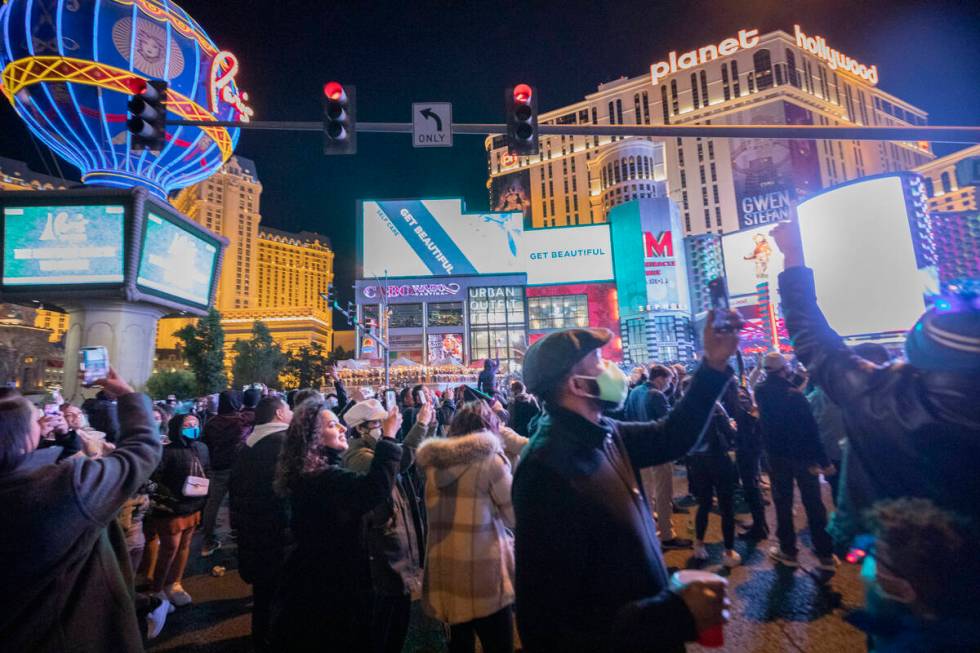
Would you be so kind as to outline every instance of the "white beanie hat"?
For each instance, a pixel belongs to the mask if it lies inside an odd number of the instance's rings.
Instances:
[[[353,428],[365,422],[385,419],[388,413],[378,399],[369,399],[357,403],[346,412],[343,417],[348,427]]]

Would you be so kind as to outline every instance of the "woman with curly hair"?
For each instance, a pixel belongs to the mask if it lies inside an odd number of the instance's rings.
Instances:
[[[276,492],[290,501],[292,532],[296,546],[286,559],[272,613],[272,650],[289,652],[323,650],[354,651],[364,649],[370,641],[367,627],[370,622],[370,570],[361,537],[362,517],[390,497],[402,455],[401,448],[395,441],[401,422],[401,415],[394,406],[382,424],[382,438],[376,445],[374,458],[367,473],[360,474],[341,467],[341,457],[348,447],[345,427],[322,399],[312,398],[297,406],[279,459],[275,483]]]

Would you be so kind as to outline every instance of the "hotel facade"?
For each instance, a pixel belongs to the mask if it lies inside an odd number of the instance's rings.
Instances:
[[[667,196],[679,206],[682,227],[687,235],[726,233],[776,220],[790,212],[794,203],[814,191],[873,174],[918,168],[934,158],[928,143],[730,138],[672,138],[542,135],[538,156],[510,157],[502,136],[492,135],[486,139],[491,210],[524,209],[526,228],[543,228],[606,222],[611,208],[634,199]],[[927,124],[926,112],[878,88],[879,71],[829,48],[825,39],[794,25],[793,32],[741,29],[717,42],[684,52],[670,51],[644,75],[604,83],[580,102],[539,114],[540,125],[721,125],[918,126]],[[887,83],[887,70],[880,77]]]

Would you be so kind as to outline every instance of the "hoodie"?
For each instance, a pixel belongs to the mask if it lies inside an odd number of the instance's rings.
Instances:
[[[514,513],[511,501],[511,468],[498,436],[485,430],[461,436],[426,440],[418,449],[416,464],[426,472],[425,498],[430,524],[423,592],[423,606],[428,614],[450,624],[458,624],[491,615],[514,602],[514,564],[512,530],[514,523]]]
[[[218,403],[218,415],[208,420],[204,427],[202,439],[209,449],[212,470],[216,472],[230,470],[234,463],[235,457],[239,448],[248,434],[248,427],[239,412],[242,406],[239,394],[234,391],[227,390],[219,394]]]

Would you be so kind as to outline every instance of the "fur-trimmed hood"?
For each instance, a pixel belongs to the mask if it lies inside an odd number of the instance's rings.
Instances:
[[[416,464],[423,468],[435,468],[437,479],[437,484],[442,486],[453,482],[473,464],[477,464],[495,455],[504,455],[500,439],[496,434],[486,430],[482,430],[461,436],[429,439],[422,443],[417,452]]]

